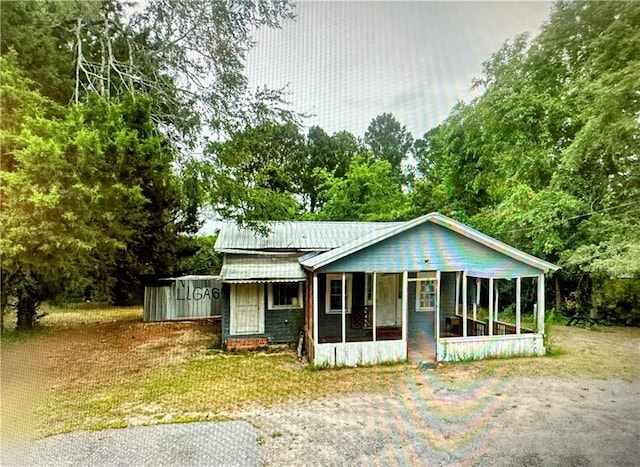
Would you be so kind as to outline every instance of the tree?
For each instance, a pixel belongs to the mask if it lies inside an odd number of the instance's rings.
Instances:
[[[466,222],[482,208],[490,203],[490,194],[495,178],[494,161],[491,153],[487,154],[484,142],[482,115],[477,111],[477,104],[470,105],[458,103],[444,122],[428,132],[415,144],[418,173],[422,176],[415,182],[416,192],[412,196],[418,213],[436,210]]]
[[[78,181],[112,193],[116,186],[136,193],[121,199],[133,202],[126,223],[118,224],[127,204],[114,202],[112,215],[117,222],[95,223],[103,230],[94,234],[117,239],[116,248],[101,250],[102,257],[79,269],[107,284],[115,273],[112,298],[119,302],[128,302],[137,284],[136,276],[142,272],[169,273],[173,271],[179,233],[193,230],[197,214],[195,202],[203,199],[193,160],[184,156],[200,137],[201,125],[206,125],[219,135],[225,135],[249,124],[282,117],[294,118],[292,113],[277,106],[282,103],[282,92],[265,89],[249,92],[244,74],[244,55],[253,44],[250,36],[257,27],[277,27],[280,20],[291,17],[291,6],[286,2],[213,2],[162,0],[148,2],[144,9],[125,14],[122,3],[115,0],[55,2],[37,1],[27,3],[2,3],[0,48],[3,55],[17,49],[16,68],[26,69],[24,92],[36,87],[64,107],[72,100],[75,110],[60,109],[56,120],[48,118],[55,106],[48,102],[39,125],[63,125],[53,139],[63,153],[76,151],[75,136],[89,132],[98,146],[97,163],[108,158],[109,181],[95,182],[90,176],[98,172],[78,173]],[[3,118],[16,118],[20,123],[4,136],[16,146],[3,156],[3,169],[8,179],[29,179],[28,146],[37,146],[25,136],[37,124],[15,102],[14,114],[6,114],[3,102]],[[42,152],[42,156],[57,164],[59,158],[73,160],[73,155],[60,156],[57,152]],[[26,219],[17,206],[10,206],[16,209],[13,228]],[[183,169],[185,184],[175,177],[175,169]],[[52,186],[60,181],[57,172],[51,172]],[[8,180],[6,190],[17,190],[17,185]],[[129,228],[137,230],[137,236],[127,234]],[[115,233],[116,225],[124,230]]]
[[[2,4],[0,50],[4,54],[12,47],[19,53],[19,67],[28,70],[27,76],[42,87],[43,94],[64,105],[71,100],[78,104],[89,95],[96,94],[107,100],[138,93],[152,97],[152,120],[169,140],[186,151],[200,139],[202,126],[222,136],[265,120],[291,120],[298,116],[284,108],[283,94],[280,90],[261,89],[250,91],[244,73],[244,59],[253,42],[251,35],[258,27],[278,27],[281,20],[293,18],[292,7],[287,1],[228,2],[189,0],[155,0],[145,3],[144,8],[125,12],[123,3],[116,0],[51,2],[42,0],[28,2],[6,2]]]
[[[321,169],[330,172],[336,177],[341,178],[345,176],[352,157],[361,151],[357,140],[350,132],[342,131],[329,136],[321,127],[314,126],[309,129],[307,136],[307,156],[302,175],[302,195],[309,200],[305,203],[312,214],[322,207],[322,201],[319,197],[319,185],[321,181],[317,175]]]
[[[0,170],[2,203],[0,215],[3,283],[2,292],[4,306],[12,296],[17,299],[18,328],[32,327],[39,300],[83,279],[95,264],[94,250],[99,248],[103,257],[113,256],[136,233],[130,226],[139,217],[144,199],[139,186],[124,186],[113,175],[113,164],[105,155],[99,134],[85,125],[83,108],[61,109],[48,99],[29,89],[30,81],[18,70],[15,57],[0,57],[3,118],[2,133],[2,159],[11,161]],[[22,102],[29,108],[29,113],[22,112]]]
[[[316,218],[326,220],[375,221],[403,220],[408,214],[407,198],[403,191],[389,162],[385,160],[375,160],[371,157],[359,155],[354,157],[344,178],[339,178],[325,170],[321,170],[321,176],[324,180],[321,196],[325,201],[322,209],[318,214]]]
[[[7,55],[11,49],[16,52],[16,65],[32,83],[37,83],[40,93],[58,104],[65,105],[69,103],[73,95],[74,83],[74,54],[70,45],[71,33],[65,25],[62,12],[70,7],[70,2],[16,1],[14,2],[2,2],[0,18],[0,54]]]
[[[93,130],[99,139],[104,156],[108,162],[112,176],[121,185],[131,189],[138,188],[143,198],[138,216],[129,216],[126,210],[121,213],[121,221],[137,233],[126,242],[126,247],[117,251],[114,259],[102,258],[100,264],[113,264],[102,274],[104,283],[111,284],[111,302],[120,305],[139,303],[141,295],[141,287],[138,278],[141,274],[167,275],[174,273],[181,244],[180,238],[183,233],[195,231],[198,222],[192,205],[199,200],[186,197],[185,185],[174,169],[175,149],[156,129],[151,119],[151,100],[140,97],[135,99],[124,96],[119,104],[113,104],[101,99],[92,99],[81,107],[83,128]]]
[[[299,132],[297,126],[291,123],[282,125],[266,122],[255,127],[251,127],[233,134],[229,141],[210,143],[206,150],[207,161],[203,163],[204,178],[214,210],[225,218],[232,218],[240,223],[256,226],[263,222],[271,220],[290,220],[299,215],[301,206],[295,195],[301,192],[301,173],[306,151],[304,137]]]
[[[426,134],[416,149],[419,170],[426,175],[417,185],[413,200],[428,208],[441,208],[499,238],[563,266],[561,274],[572,288],[583,282],[602,283],[602,278],[639,274],[636,259],[640,245],[637,233],[637,212],[640,201],[640,128],[637,121],[640,105],[637,90],[640,85],[640,33],[637,27],[640,16],[640,6],[635,2],[557,2],[551,16],[535,39],[520,36],[505,44],[483,64],[483,76],[474,82],[484,93],[469,104],[459,104],[442,124]],[[590,280],[580,282],[585,272]]]
[[[403,166],[410,154],[413,144],[413,138],[410,132],[407,131],[405,126],[401,125],[391,113],[384,113],[372,119],[364,136],[364,141],[376,160],[384,160],[388,161],[398,180],[404,183],[408,181],[410,173],[407,168]]]

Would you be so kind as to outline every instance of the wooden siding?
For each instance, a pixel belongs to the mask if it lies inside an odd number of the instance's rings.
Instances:
[[[296,341],[300,330],[303,326],[303,311],[300,307],[296,309],[283,309],[271,310],[267,309],[265,315],[265,336],[268,337],[270,343],[286,343]]]
[[[301,308],[283,309],[268,309],[268,284],[263,283],[264,291],[263,295],[264,299],[264,333],[243,335],[241,337],[267,337],[270,343],[284,343],[293,342],[298,339],[298,333],[303,324],[303,311]],[[230,308],[228,305],[222,312],[222,339],[224,343],[230,336]],[[223,293],[226,297],[230,297],[230,288],[229,284],[223,284]],[[235,335],[232,337],[240,337]]]
[[[434,339],[434,317],[435,311],[416,311],[416,298],[417,282],[409,282],[408,299],[408,319],[409,323],[408,332],[409,337],[415,337],[422,335],[428,336],[430,339]],[[409,276],[414,279],[417,275],[414,273]]]
[[[448,271],[459,271],[466,270],[468,275],[480,277],[491,277],[510,278],[519,276],[532,277],[540,274],[540,270],[515,259],[441,226],[431,223],[425,223],[368,247],[353,254],[320,268],[319,272],[341,272],[374,271],[392,272],[433,270]]]
[[[541,356],[545,353],[542,334],[530,334],[496,336],[460,337],[455,338],[439,339],[437,343],[438,349],[438,357],[439,361],[459,361],[476,360],[488,358],[522,356]]]
[[[386,362],[403,362],[407,360],[406,346],[406,342],[399,340],[391,341],[365,342],[355,342],[324,344],[319,344],[314,350],[314,359],[313,363],[318,366],[352,366],[374,364]]]

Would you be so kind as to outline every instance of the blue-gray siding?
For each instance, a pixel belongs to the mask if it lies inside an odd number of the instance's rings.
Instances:
[[[455,314],[455,288],[456,284],[455,273],[442,273],[440,283],[440,330],[445,330],[446,316],[451,316]]]
[[[368,271],[391,272],[435,270],[446,271],[467,271],[468,275],[480,277],[495,277],[510,278],[520,276],[538,276],[542,270],[526,264],[455,232],[433,223],[424,223],[404,232],[363,249],[321,268],[318,272],[345,272]]]
[[[342,335],[342,315],[339,313],[326,313],[326,275],[320,274],[318,277],[318,311],[319,315],[318,324],[320,337],[337,337]],[[351,309],[347,310],[350,312],[355,309],[364,307],[365,283],[365,273],[354,273],[352,276],[352,288]],[[346,330],[347,338],[365,336],[371,333],[371,331],[363,328],[353,328],[352,321],[353,314],[349,313],[346,317]]]
[[[299,308],[273,310],[268,308],[268,284],[263,284],[264,290],[264,304],[265,332],[262,334],[252,334],[251,337],[267,337],[270,343],[285,343],[297,341],[299,331],[303,326],[303,310]],[[223,342],[230,337],[230,308],[228,304],[222,312],[222,340]],[[229,303],[230,289],[229,284],[223,284],[223,293]],[[232,337],[240,337],[236,335]]]

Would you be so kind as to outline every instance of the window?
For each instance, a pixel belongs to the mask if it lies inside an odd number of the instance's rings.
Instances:
[[[326,313],[342,313],[342,303],[343,299],[342,290],[342,274],[327,274],[326,293]],[[345,287],[346,295],[346,313],[351,313],[351,275],[347,274],[345,277],[346,281]]]
[[[271,283],[269,286],[269,309],[288,308],[295,308],[301,306],[301,284],[296,282],[284,282],[280,283]]]
[[[416,283],[417,284],[416,295],[416,311],[434,311],[436,307],[436,287],[437,281],[433,274],[418,275],[419,279]]]

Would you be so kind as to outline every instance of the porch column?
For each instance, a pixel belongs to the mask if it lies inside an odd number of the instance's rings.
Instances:
[[[495,309],[495,316],[494,320],[499,322],[499,290],[497,282],[496,281],[495,288],[495,301],[494,305]]]
[[[372,306],[373,320],[372,318],[373,334],[373,342],[377,342],[377,272],[374,271],[373,275]]]
[[[459,315],[460,289],[460,272],[456,272],[455,279],[456,277],[455,302],[455,306],[454,313],[455,315]]]
[[[544,333],[545,302],[545,281],[544,272],[538,276],[537,285],[537,333]]]
[[[516,304],[515,302],[516,310],[516,334],[521,334],[521,277],[517,277],[516,280]]]
[[[403,341],[407,342],[408,332],[408,271],[404,271],[403,274],[402,304],[402,337]]]
[[[342,311],[341,317],[342,319],[342,342],[345,343],[346,341],[346,274],[342,273]]]
[[[316,348],[319,342],[319,338],[318,317],[319,316],[318,309],[318,278],[317,273],[313,273],[312,282],[313,280],[313,332],[314,348]]]
[[[488,323],[489,327],[489,336],[493,336],[493,305],[494,297],[493,293],[494,289],[494,280],[491,276],[491,278],[489,278],[489,313],[488,311],[489,319]]]
[[[466,271],[462,271],[462,294],[463,292],[462,298],[463,324],[462,322],[463,337],[467,337],[467,316],[468,314],[467,305],[468,307],[467,298],[468,293],[467,288],[468,285]]]
[[[436,304],[435,323],[435,327],[434,325],[435,330],[436,340],[440,339],[440,284],[441,274],[439,270],[436,273]],[[436,354],[436,361],[438,357]],[[436,348],[437,350],[437,345]]]

